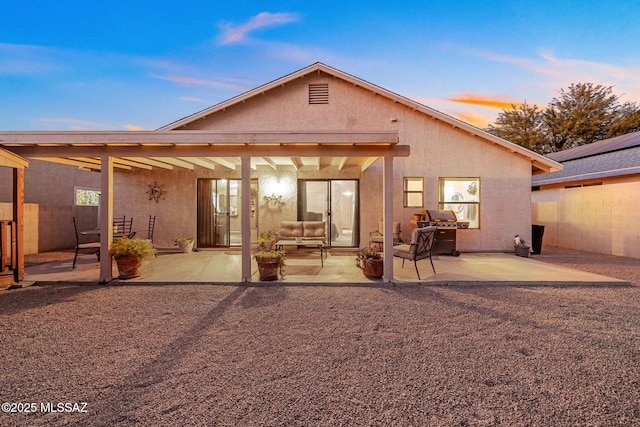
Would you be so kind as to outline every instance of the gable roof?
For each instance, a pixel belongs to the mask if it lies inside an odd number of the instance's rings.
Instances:
[[[554,153],[547,155],[563,163],[564,167],[562,171],[532,177],[532,185],[537,186],[582,181],[627,175],[640,174],[640,132],[628,134]]]
[[[322,72],[368,90],[436,119],[469,133],[524,157],[530,160],[534,172],[543,172],[558,171],[562,169],[562,165],[556,161],[486,132],[476,127],[417,102],[319,62],[309,66],[234,97],[208,108],[162,127],[158,130],[177,130],[193,122],[276,88],[312,73]]]

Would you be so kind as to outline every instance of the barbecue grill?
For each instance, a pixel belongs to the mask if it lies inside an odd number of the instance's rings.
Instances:
[[[435,226],[437,229],[435,240],[432,249],[432,254],[444,254],[458,256],[459,254],[456,248],[457,228],[468,228],[469,222],[459,222],[453,210],[425,210],[423,213],[425,221],[417,221],[419,227]]]

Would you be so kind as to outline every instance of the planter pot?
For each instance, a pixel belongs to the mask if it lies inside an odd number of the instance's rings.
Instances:
[[[383,259],[376,259],[371,263],[365,263],[362,269],[363,273],[367,278],[372,279],[378,279],[382,278],[383,274]]]
[[[194,241],[178,241],[177,243],[181,253],[187,253],[192,252],[194,244]]]
[[[140,267],[142,263],[142,259],[137,257],[123,256],[119,257],[115,257],[115,258],[119,273],[119,279],[128,279],[138,277],[141,275],[140,271]]]
[[[515,246],[515,254],[518,256],[525,257],[529,257],[530,247],[528,246]]]
[[[256,261],[257,261],[260,280],[265,281],[272,281],[278,279],[280,262],[280,257],[256,257]]]

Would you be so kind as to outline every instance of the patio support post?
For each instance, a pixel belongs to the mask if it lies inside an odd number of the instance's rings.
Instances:
[[[24,168],[13,168],[13,219],[15,226],[14,234],[12,237],[16,243],[16,254],[11,255],[15,257],[16,263],[16,267],[14,271],[14,281],[17,283],[24,279]]]
[[[393,236],[392,228],[393,216],[393,161],[394,159],[391,153],[386,153],[383,158],[383,210],[384,236]],[[393,272],[393,239],[386,237],[383,241],[383,281],[387,283],[393,282],[394,275]]]
[[[101,155],[101,171],[100,175],[101,179],[100,214],[100,282],[104,283],[112,280],[112,260],[108,253],[109,247],[113,239],[113,158],[108,155]]]
[[[250,216],[251,183],[250,178],[250,163],[251,157],[245,154],[241,156],[241,189],[242,193],[241,202],[241,220],[242,242],[242,282],[251,282],[251,239]]]

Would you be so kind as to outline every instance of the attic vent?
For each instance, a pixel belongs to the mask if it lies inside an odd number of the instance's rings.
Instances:
[[[328,83],[324,83],[320,84],[309,84],[309,104],[329,104],[329,96]]]

